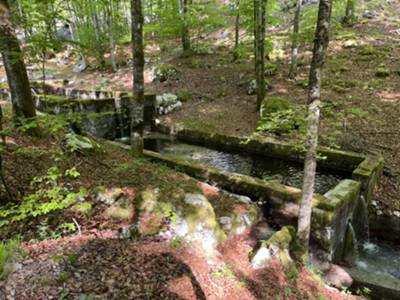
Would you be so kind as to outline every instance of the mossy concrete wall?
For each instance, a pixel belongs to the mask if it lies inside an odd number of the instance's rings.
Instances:
[[[247,195],[255,199],[265,199],[272,210],[278,211],[287,203],[292,203],[298,206],[301,196],[301,190],[293,187],[283,185],[276,181],[267,181],[249,176],[224,171],[202,164],[190,162],[170,157],[150,151],[144,151],[144,155],[151,160],[161,163],[186,173],[198,179],[217,184],[221,188],[226,189],[235,193]],[[352,180],[344,180],[332,190],[323,196],[318,194],[314,194],[313,203],[312,228],[311,237],[324,251],[326,259],[339,261],[342,257],[345,246],[343,242],[347,228],[347,224],[352,218],[352,214],[359,197],[360,187],[360,183]],[[285,220],[282,225],[287,225],[287,223],[295,223],[294,220]]]
[[[342,171],[348,173],[349,179],[343,181],[323,196],[316,194],[313,201],[313,225],[312,237],[325,251],[329,260],[338,261],[342,258],[346,250],[345,237],[350,221],[358,236],[365,233],[367,220],[365,214],[365,206],[363,202],[370,203],[373,192],[377,185],[383,169],[383,157],[367,157],[357,153],[318,147],[319,156],[324,158],[317,163],[329,169]],[[301,196],[301,191],[295,188],[282,185],[274,181],[266,181],[247,176],[232,174],[211,168],[207,166],[174,160],[161,155],[152,153],[150,157],[176,167],[195,177],[217,183],[222,187],[238,193],[242,193],[254,197],[265,197],[278,212],[286,202],[298,203]],[[181,128],[172,128],[158,124],[157,130],[169,134],[175,135],[179,140],[227,151],[236,151],[294,161],[303,161],[305,151],[295,145],[270,138],[245,138],[234,136],[229,136]],[[290,222],[294,220],[284,220]]]
[[[41,95],[36,97],[36,108],[40,111],[47,113],[61,115],[65,115],[66,119],[73,123],[74,126],[85,132],[89,133],[97,137],[111,139],[115,139],[116,129],[116,111],[115,100],[112,98],[92,100],[80,100],[51,95],[52,96],[45,96]]]

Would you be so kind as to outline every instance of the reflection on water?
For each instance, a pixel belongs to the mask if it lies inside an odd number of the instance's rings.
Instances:
[[[222,170],[247,175],[253,176],[267,180],[273,179],[290,186],[301,188],[302,184],[303,170],[303,165],[273,158],[229,153],[215,150],[204,147],[186,144],[159,137],[157,138],[147,138],[145,141],[145,149],[155,151],[173,157],[189,160],[206,164]],[[317,193],[323,194],[336,185],[344,177],[337,174],[330,174],[323,172],[317,172],[315,187]]]

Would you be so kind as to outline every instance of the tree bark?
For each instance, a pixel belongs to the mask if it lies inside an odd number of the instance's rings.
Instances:
[[[257,109],[260,109],[263,100],[265,96],[265,79],[264,75],[265,71],[265,65],[264,61],[265,53],[264,45],[265,39],[265,27],[266,25],[265,20],[266,0],[254,0],[254,29],[255,67],[256,82],[257,88]]]
[[[304,166],[304,173],[302,195],[299,212],[297,236],[298,250],[296,255],[299,260],[305,264],[308,260],[308,254],[310,234],[312,207],[312,201],[314,190],[316,167],[316,161],[318,138],[318,133],[320,113],[321,99],[321,69],[324,63],[325,53],[329,43],[329,30],[332,7],[332,0],[320,0],[317,24],[314,43],[313,54],[309,77],[309,85],[308,104],[309,106],[306,142],[307,149]]]
[[[291,56],[291,64],[289,74],[289,78],[295,78],[297,74],[298,51],[298,43],[299,29],[301,12],[302,6],[302,1],[304,0],[297,0],[293,24],[293,35],[292,39]]]
[[[92,3],[92,12],[93,24],[95,32],[95,37],[97,44],[98,58],[101,69],[105,67],[104,51],[103,46],[101,39],[101,33],[99,21],[97,12],[96,3]]]
[[[240,24],[240,0],[236,0],[235,7],[236,11],[235,22],[235,40],[233,56],[234,61],[238,59],[238,53],[237,53],[239,45]]]
[[[343,20],[343,23],[350,26],[351,24],[352,26],[355,20],[355,0],[347,0],[345,16]]]
[[[109,5],[110,6],[107,6],[108,21],[109,41],[110,54],[112,67],[113,72],[115,72],[118,70],[116,61],[115,48],[114,42],[113,27],[113,5],[112,0]]]
[[[187,13],[188,15],[188,8],[189,0],[180,0],[180,11],[182,18],[181,38],[182,42],[183,53],[185,54],[189,54],[191,50],[190,34],[188,26]]]
[[[135,105],[143,105],[144,101],[144,61],[143,38],[143,25],[144,21],[141,0],[132,0],[131,4],[132,18],[132,30],[133,52],[133,77],[133,94]],[[143,122],[141,122],[132,116],[131,129],[131,134],[132,154],[138,156],[142,154],[143,150]]]
[[[11,20],[8,2],[5,0],[0,0],[0,49],[3,59],[11,95],[13,114],[14,119],[17,125],[20,124],[22,118],[32,118],[36,116],[36,112],[25,65],[23,59],[23,55],[18,42],[17,38],[16,38]]]

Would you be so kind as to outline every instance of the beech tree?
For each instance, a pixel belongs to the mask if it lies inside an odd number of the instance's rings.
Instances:
[[[144,21],[141,0],[132,0],[131,4],[132,20],[132,31],[133,53],[133,93],[134,101],[139,105],[144,103],[144,61],[143,38],[143,25]],[[141,155],[143,151],[143,124],[139,122],[135,122],[136,118],[132,118],[131,131],[131,135],[132,151],[134,155]]]
[[[302,5],[302,1],[304,0],[297,0],[296,5],[294,18],[293,23],[293,34],[292,38],[291,57],[291,64],[290,66],[289,77],[294,79],[297,74],[298,51],[298,41],[300,20]]]
[[[343,23],[347,25],[352,25],[355,19],[355,0],[347,0],[346,7],[345,16],[343,20]]]
[[[0,50],[3,60],[11,95],[13,114],[16,124],[20,123],[22,118],[31,118],[36,116],[36,112],[29,82],[23,58],[22,52],[17,39],[15,35],[13,25],[11,21],[10,8],[7,0],[0,0]]]
[[[257,98],[257,109],[259,109],[263,100],[265,96],[265,80],[264,76],[265,70],[265,65],[264,61],[265,57],[265,28],[266,24],[265,20],[266,6],[267,0],[254,0],[254,40],[255,62],[255,67]]]
[[[190,0],[180,0],[180,12],[182,21],[181,34],[182,46],[184,54],[189,54],[191,50],[190,34],[188,26],[188,4],[190,4]]]
[[[316,167],[316,162],[321,101],[321,69],[324,63],[325,55],[329,42],[329,30],[332,7],[332,0],[320,0],[313,52],[313,56],[310,69],[309,78],[308,109],[308,120],[306,140],[306,144],[307,148],[304,166],[304,173],[302,193],[298,221],[297,239],[299,248],[297,254],[299,259],[304,263],[308,260],[308,255],[311,221],[312,205],[312,201],[314,190]]]

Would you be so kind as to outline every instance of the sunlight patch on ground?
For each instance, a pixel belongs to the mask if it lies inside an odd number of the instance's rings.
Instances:
[[[381,101],[386,102],[399,102],[400,100],[400,92],[383,91],[383,92],[378,93],[378,95]]]

